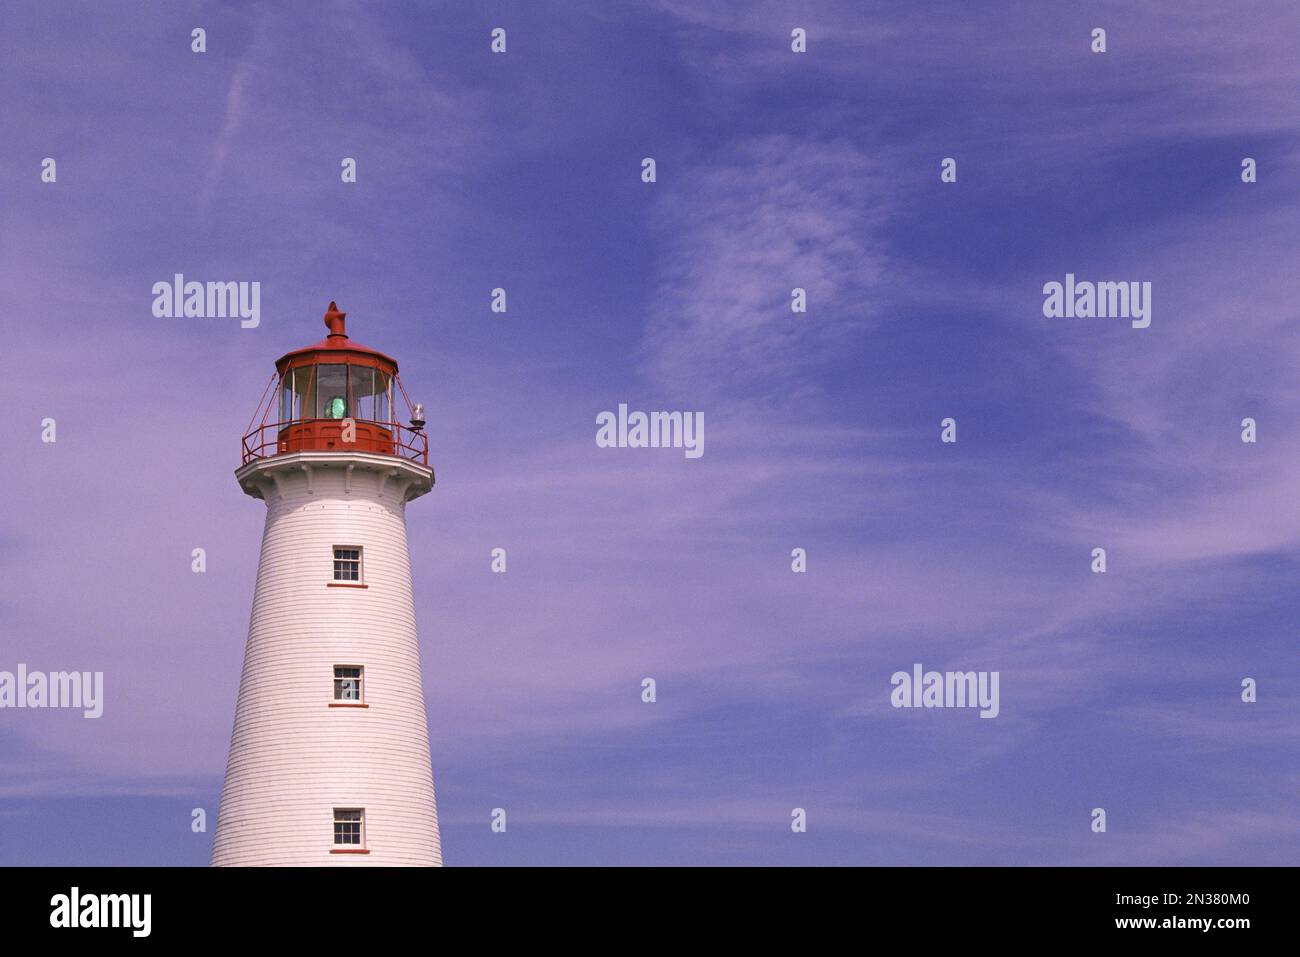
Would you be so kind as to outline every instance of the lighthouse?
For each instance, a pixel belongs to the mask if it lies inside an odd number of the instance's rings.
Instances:
[[[422,406],[409,404],[394,358],[350,340],[343,314],[332,301],[325,315],[326,339],[282,356],[242,443],[242,463],[235,473],[242,491],[266,504],[266,517],[228,760],[212,856],[213,866],[438,866],[441,856],[405,520],[406,503],[432,490]],[[398,401],[406,410],[408,425],[398,422]]]

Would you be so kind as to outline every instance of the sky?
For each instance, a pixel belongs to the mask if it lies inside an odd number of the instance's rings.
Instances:
[[[279,355],[322,338],[321,313],[336,299],[354,339],[397,357],[407,391],[426,407],[436,488],[407,511],[444,861],[448,865],[1295,865],[1300,758],[1296,654],[1300,612],[1300,271],[1300,9],[1292,2],[1213,3],[503,2],[486,3],[9,3],[0,32],[0,305],[3,311],[0,669],[103,671],[105,713],[0,709],[0,864],[207,865],[231,729],[265,510],[235,484],[240,440]],[[618,408],[703,412],[706,453],[596,446],[596,415]],[[1000,713],[891,707],[892,673],[925,669],[1000,673]],[[186,278],[261,283],[261,322],[153,316],[153,283]],[[1044,283],[1079,280],[1151,282],[1152,322],[1044,316]],[[508,573],[490,572],[492,548],[508,549]],[[495,807],[508,810],[507,833],[489,829]],[[807,312],[791,312],[792,288],[807,290]],[[507,290],[507,313],[490,310],[492,289]],[[506,29],[506,53],[489,50],[494,27]]]

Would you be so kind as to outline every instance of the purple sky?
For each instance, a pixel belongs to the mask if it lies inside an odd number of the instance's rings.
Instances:
[[[322,338],[321,313],[336,298],[356,339],[397,357],[411,398],[426,404],[437,488],[407,512],[446,863],[1287,864],[1297,862],[1300,367],[1300,7],[1277,3],[944,3],[529,3],[490,4],[8,4],[0,37],[0,301],[4,309],[4,519],[0,532],[0,670],[103,670],[105,715],[0,709],[0,864],[206,864],[229,739],[265,508],[235,485],[239,440],[278,355]],[[912,667],[1001,672],[1001,714],[890,708],[890,674]],[[707,452],[597,449],[594,416],[618,406],[704,411]],[[1043,317],[1041,286],[1065,277],[1153,282],[1153,324]],[[154,318],[150,286],[173,276],[262,283],[262,322]],[[790,314],[791,287],[808,289],[809,313]],[[489,573],[494,546],[509,549],[508,574]],[[488,52],[494,26],[508,29],[508,54]],[[190,833],[190,808],[207,809],[209,833]],[[939,183],[942,157],[958,159],[958,183]],[[809,53],[789,52],[794,26],[808,29]],[[958,420],[957,445],[939,443],[943,417]],[[640,182],[641,157],[657,158],[658,183]],[[1107,574],[1088,571],[1094,546],[1108,549]],[[357,158],[358,183],[340,183],[342,157]],[[790,833],[794,806],[808,809],[808,834]],[[1258,444],[1239,441],[1243,417],[1258,420]],[[793,547],[808,549],[808,573],[790,573]],[[1091,808],[1107,809],[1107,834],[1089,831]],[[190,573],[192,548],[207,549],[208,573]],[[658,703],[639,701],[644,676],[658,680]],[[505,836],[488,830],[496,806],[510,814]],[[40,442],[42,418],[58,420],[58,443]],[[496,286],[508,290],[508,314],[488,310]],[[1259,182],[1240,182],[1244,156],[1258,160]],[[189,51],[193,27],[207,29],[207,54]],[[1088,51],[1096,26],[1108,30],[1108,53]],[[1238,699],[1245,676],[1258,680],[1258,703]],[[40,182],[42,158],[57,159],[57,183]]]

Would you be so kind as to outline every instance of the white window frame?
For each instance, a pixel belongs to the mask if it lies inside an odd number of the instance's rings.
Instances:
[[[332,846],[336,849],[355,849],[360,850],[366,848],[365,809],[356,807],[334,807],[332,814]],[[339,841],[338,824],[358,824],[357,833],[358,839],[356,843]],[[358,814],[357,820],[340,820],[340,814]]]
[[[336,545],[332,546],[333,576],[332,581],[343,584],[359,585],[364,583],[364,550],[362,546],[354,545]],[[339,562],[351,563],[355,561],[357,575],[355,579],[339,576]],[[342,559],[338,557],[340,551],[356,551],[357,559]]]
[[[334,664],[333,669],[333,702],[339,704],[359,704],[365,702],[365,665],[351,664]],[[345,697],[340,697],[340,682],[356,681],[356,697],[351,698]],[[355,678],[338,675],[339,669],[356,669],[359,673]]]

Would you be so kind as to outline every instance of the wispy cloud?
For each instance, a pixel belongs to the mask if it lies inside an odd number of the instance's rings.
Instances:
[[[265,44],[262,40],[263,28],[260,22],[249,49],[239,60],[231,76],[225,100],[225,108],[221,128],[213,145],[204,181],[198,197],[200,216],[206,219],[225,170],[228,155],[234,146],[240,127],[245,106],[246,89],[256,70],[256,64],[266,55]]]
[[[816,367],[862,334],[868,322],[870,298],[884,275],[885,253],[879,230],[891,207],[875,162],[846,141],[814,142],[791,135],[773,135],[730,145],[680,171],[665,168],[656,226],[661,250],[659,285],[643,340],[647,375],[663,389],[677,392],[761,395],[795,401],[814,388]],[[809,305],[805,314],[791,312],[793,288],[806,289]]]

